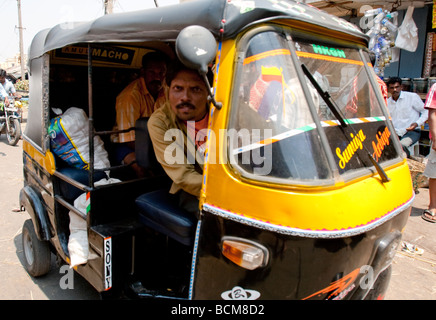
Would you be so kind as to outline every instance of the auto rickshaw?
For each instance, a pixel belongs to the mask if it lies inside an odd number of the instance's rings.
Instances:
[[[382,299],[389,283],[392,262],[410,211],[414,195],[409,169],[395,133],[368,55],[368,38],[355,25],[310,6],[292,1],[257,0],[253,1],[219,0],[200,0],[134,12],[106,15],[93,21],[57,26],[37,33],[31,45],[29,59],[30,91],[28,121],[23,137],[24,186],[20,194],[20,206],[32,217],[23,226],[23,244],[27,270],[35,278],[48,272],[51,252],[70,265],[69,247],[71,213],[85,223],[89,254],[86,261],[73,268],[104,296],[181,299],[252,299]],[[167,197],[170,180],[155,161],[145,119],[139,119],[135,127],[138,164],[156,173],[146,178],[121,179],[111,184],[98,184],[102,176],[118,177],[124,166],[94,167],[95,137],[100,137],[109,156],[111,152],[116,95],[138,74],[142,55],[151,50],[163,52],[172,59],[176,57],[205,77],[208,70],[213,70],[214,77],[210,87],[210,117],[198,218],[188,215]],[[67,109],[71,106],[85,111],[89,130],[89,165],[81,169],[68,167],[53,151],[49,127],[56,115],[51,108]],[[86,194],[86,212],[74,206],[74,198]]]

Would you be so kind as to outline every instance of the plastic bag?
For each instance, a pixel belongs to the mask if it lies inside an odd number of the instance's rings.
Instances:
[[[71,166],[81,169],[89,170],[89,127],[88,118],[84,110],[74,107],[70,107],[63,114],[52,119],[48,131],[50,138],[51,148],[54,153]],[[94,136],[94,168],[99,169],[110,167],[107,151],[104,148],[103,142],[99,136]]]
[[[414,6],[409,6],[406,13],[403,21],[401,25],[398,29],[398,33],[396,38],[395,45],[397,47],[408,51],[415,52],[417,48],[418,44],[418,30],[414,21],[412,17],[414,9]]]
[[[94,257],[90,255],[89,251],[88,240],[87,222],[76,214],[70,210],[69,214],[70,220],[69,228],[70,230],[70,234],[68,242],[68,248],[70,259],[70,268],[74,267],[78,265],[85,264],[89,259],[93,259]],[[81,211],[85,215],[87,214],[86,209],[88,205],[86,195],[88,194],[84,193],[74,201],[74,207]],[[100,180],[93,185],[97,186],[121,182],[120,180],[112,178],[108,179],[104,179]]]

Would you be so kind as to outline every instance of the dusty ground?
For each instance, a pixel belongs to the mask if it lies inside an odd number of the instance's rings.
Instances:
[[[389,289],[385,299],[390,300],[398,299],[405,300],[436,300],[436,223],[429,223],[421,218],[422,211],[427,208],[429,200],[428,188],[420,188],[418,193],[414,201],[412,211],[407,224],[403,237],[404,240],[417,245],[424,250],[423,256],[411,256],[405,253],[398,251],[394,260],[393,267],[393,272]]]

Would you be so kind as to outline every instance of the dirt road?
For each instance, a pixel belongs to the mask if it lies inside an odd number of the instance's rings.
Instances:
[[[38,279],[33,279],[28,275],[23,266],[23,253],[21,245],[21,229],[24,222],[28,217],[27,212],[15,212],[19,205],[19,192],[23,185],[22,162],[22,141],[15,147],[9,146],[5,136],[1,134],[0,139],[0,300],[42,300],[53,299],[57,300],[72,299],[100,299],[96,291],[75,272],[74,277],[74,288],[63,288],[60,284],[65,275],[57,265],[53,255],[52,268],[49,274]],[[405,230],[403,239],[417,245],[425,250],[424,255],[412,257],[398,250],[393,265],[393,274],[385,300],[436,300],[436,225],[425,221],[420,216],[422,211],[428,205],[428,189],[421,189],[414,202],[412,212]]]

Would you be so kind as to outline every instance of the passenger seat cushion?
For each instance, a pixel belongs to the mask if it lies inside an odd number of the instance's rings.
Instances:
[[[141,222],[155,230],[168,236],[186,245],[192,245],[193,243],[197,220],[194,215],[180,208],[178,204],[178,196],[169,193],[167,189],[163,189],[144,194],[140,196],[136,199],[136,204],[139,211],[139,218]]]
[[[81,184],[88,185],[89,183],[89,171],[82,169],[75,168],[71,167],[65,167],[57,170],[61,173],[76,181],[80,182]],[[59,184],[61,195],[69,202],[73,201],[83,193],[83,191],[68,183],[60,179]],[[107,177],[106,173],[102,171],[94,171],[94,181],[96,182]]]

